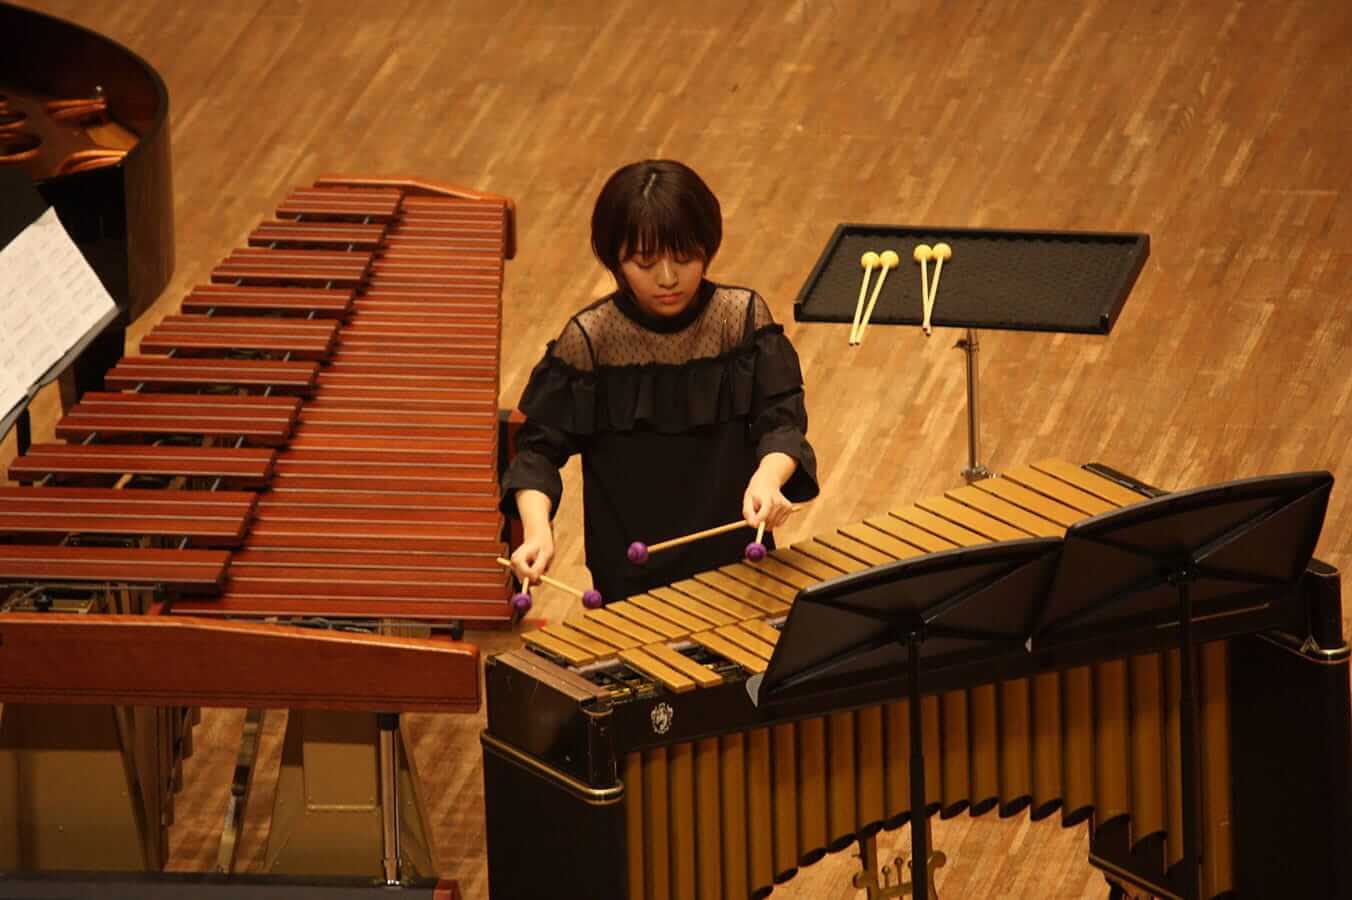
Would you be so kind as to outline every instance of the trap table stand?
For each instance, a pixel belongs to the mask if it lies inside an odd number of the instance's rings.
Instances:
[[[853,322],[865,251],[895,250],[905,266],[917,267],[912,252],[918,244],[948,243],[954,252],[943,268],[942,292],[937,292],[930,325],[966,329],[955,346],[965,352],[967,386],[968,462],[962,474],[968,483],[992,476],[980,457],[978,329],[1109,334],[1149,254],[1148,234],[947,228],[929,226],[838,224],[795,301],[795,321],[843,323]],[[920,326],[923,320],[919,277],[899,272],[887,279],[869,324]]]
[[[968,484],[991,476],[991,472],[980,462],[979,437],[978,359],[979,343],[976,329],[969,327],[966,331],[966,337],[959,340],[954,347],[964,350],[966,358],[967,407],[968,427],[968,466],[961,473]]]

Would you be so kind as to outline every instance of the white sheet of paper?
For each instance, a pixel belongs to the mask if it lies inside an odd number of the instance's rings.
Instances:
[[[34,257],[41,261],[46,271],[46,287],[43,293],[47,306],[43,318],[49,330],[68,347],[101,321],[109,312],[115,310],[115,303],[59,221],[54,210],[49,209],[21,235],[31,241]]]
[[[54,210],[49,209],[0,251],[0,426],[0,435],[9,426],[9,415],[57,372],[52,370],[98,326],[116,314],[116,305],[63,227]]]

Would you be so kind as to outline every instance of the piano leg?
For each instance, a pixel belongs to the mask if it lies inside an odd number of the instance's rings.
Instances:
[[[72,365],[73,377],[68,380],[63,374],[61,388],[63,410],[67,410],[87,392],[105,390],[105,375],[121,359],[125,352],[127,325],[125,309],[115,320],[87,346]]]
[[[26,454],[32,443],[32,435],[31,416],[27,408],[15,420],[14,429],[17,443],[16,454],[20,456]]]

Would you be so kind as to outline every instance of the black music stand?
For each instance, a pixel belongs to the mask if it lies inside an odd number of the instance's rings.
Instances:
[[[1167,639],[1167,629],[1175,626],[1180,654],[1183,839],[1183,860],[1174,879],[1183,883],[1179,894],[1187,900],[1200,896],[1197,797],[1200,759],[1197,755],[1197,700],[1193,666],[1193,622],[1198,616],[1214,619],[1272,605],[1294,586],[1311,559],[1323,522],[1334,478],[1327,472],[1307,472],[1242,480],[1167,495],[1081,522],[1067,530],[1056,576],[1032,640],[1038,651],[1115,632],[1123,634],[1150,630]]]
[[[1041,601],[1051,583],[1062,540],[1053,538],[1014,541],[935,553],[842,576],[805,589],[798,594],[764,675],[749,680],[747,689],[758,707],[807,700],[827,711],[848,705],[832,698],[869,684],[902,686],[909,699],[911,828],[913,897],[929,897],[927,813],[925,794],[920,674],[992,657],[1024,654]]]

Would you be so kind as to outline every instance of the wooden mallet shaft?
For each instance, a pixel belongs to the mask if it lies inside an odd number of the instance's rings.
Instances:
[[[864,270],[848,343],[852,344],[856,343],[860,321],[865,305],[865,299],[868,288],[870,276],[874,267],[880,265],[880,258],[877,253],[870,251],[863,254],[861,258],[861,264]]]
[[[648,552],[651,553],[694,542],[706,538],[729,532],[747,526],[743,519],[732,522],[675,538],[648,546]]]
[[[928,294],[924,306],[924,316],[923,327],[927,335],[931,332],[931,318],[937,294],[943,263],[952,257],[952,250],[950,244],[939,242],[933,248],[933,259],[935,263],[935,269],[933,278],[930,283]]]
[[[928,244],[920,244],[913,250],[913,259],[921,265],[922,302],[922,328],[927,335],[930,331],[929,323],[931,304],[928,274],[928,263],[933,257],[933,250]]]
[[[651,553],[689,543],[709,537],[729,532],[739,528],[748,527],[744,519],[675,538],[648,546],[647,551]],[[800,508],[795,504],[790,509],[795,512]]]
[[[894,251],[888,250],[879,255],[882,269],[874,286],[869,302],[866,307],[854,340],[855,345],[861,344],[888,272],[899,265],[900,258]]]
[[[546,575],[540,575],[540,582],[563,591],[580,599],[583,597],[585,592],[581,590]],[[507,558],[497,557],[497,563],[510,570],[513,564]]]

